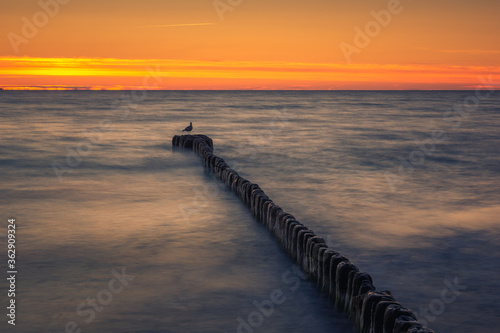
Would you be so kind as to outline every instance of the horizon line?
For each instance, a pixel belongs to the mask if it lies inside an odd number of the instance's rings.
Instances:
[[[81,88],[69,87],[65,88],[61,87],[48,88],[34,87],[23,87],[17,88],[0,86],[0,91],[84,91],[89,92],[112,91],[177,91],[179,92],[184,91],[207,92],[214,91],[212,92],[227,91],[225,92],[234,91],[244,91],[251,92],[270,91],[268,92],[276,91],[297,92],[342,91],[474,91],[478,88],[464,89],[139,89],[134,89],[130,88],[120,89],[111,88],[107,89],[87,88]]]

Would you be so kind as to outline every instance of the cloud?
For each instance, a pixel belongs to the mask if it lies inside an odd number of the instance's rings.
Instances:
[[[200,26],[213,25],[217,23],[188,23],[186,24],[178,24],[160,25],[142,26],[140,27],[143,28],[159,28],[171,27],[175,27],[194,26]]]
[[[442,50],[439,52],[446,53],[459,53],[478,54],[500,54],[500,50],[477,50],[471,49],[469,50]]]
[[[295,62],[265,61],[219,61],[160,59],[75,58],[0,57],[0,79],[4,81],[1,86],[9,89],[8,85],[35,85],[35,81],[44,85],[53,85],[64,81],[67,85],[70,79],[72,86],[85,86],[100,87],[104,84],[113,88],[123,89],[149,75],[152,67],[158,76],[169,78],[163,87],[193,88],[202,86],[209,89],[215,87],[245,87],[250,86],[254,89],[270,89],[270,83],[283,89],[327,89],[331,87],[340,87],[348,89],[363,87],[378,87],[386,89],[415,89],[419,88],[436,89],[474,89],[478,84],[477,77],[500,73],[500,66],[462,66],[436,65],[364,64],[307,63]]]

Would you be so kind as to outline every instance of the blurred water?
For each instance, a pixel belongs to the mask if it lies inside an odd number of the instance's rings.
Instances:
[[[208,135],[214,139],[215,152],[243,176],[260,185],[274,201],[327,240],[330,246],[350,258],[362,270],[371,273],[378,290],[389,289],[402,304],[411,308],[439,332],[497,332],[500,306],[500,218],[500,135],[499,96],[492,94],[467,116],[445,113],[475,92],[150,92],[139,96],[126,92],[4,92],[0,93],[1,137],[0,141],[2,237],[5,241],[7,218],[16,217],[18,226],[18,317],[15,329],[2,322],[0,328],[20,332],[64,332],[67,322],[86,332],[209,332],[259,332],[353,332],[353,325],[341,314],[336,312],[310,282],[306,282],[265,229],[252,218],[247,208],[207,172],[196,155],[171,148],[170,139],[192,121],[195,133]],[[123,268],[135,278],[120,292],[109,295],[109,281]],[[468,289],[458,291],[453,301],[440,301],[448,280]],[[113,295],[103,307],[84,306],[88,299],[106,296]],[[257,311],[279,295],[279,301],[263,315]],[[429,141],[437,129],[445,139]],[[58,180],[53,163],[63,176]],[[244,326],[250,320],[256,327]]]

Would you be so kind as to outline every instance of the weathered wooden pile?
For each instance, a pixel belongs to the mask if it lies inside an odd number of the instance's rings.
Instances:
[[[429,333],[434,331],[424,327],[417,320],[414,312],[398,303],[388,291],[377,291],[369,274],[362,272],[347,258],[327,246],[324,239],[318,236],[311,230],[297,220],[290,214],[284,211],[269,198],[259,186],[243,178],[219,157],[213,153],[213,141],[206,135],[175,135],[172,140],[173,146],[191,149],[200,155],[206,168],[210,169],[215,175],[235,192],[250,209],[254,216],[267,227],[295,263],[299,265],[317,285],[319,289],[327,295],[338,310],[346,312],[355,322],[362,333]]]

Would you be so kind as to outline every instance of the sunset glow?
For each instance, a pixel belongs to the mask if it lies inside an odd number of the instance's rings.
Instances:
[[[279,1],[271,6],[262,0],[244,1],[224,11],[209,2],[194,0],[188,4],[175,1],[133,1],[126,3],[110,1],[105,4],[95,1],[78,2],[49,0],[39,2],[27,0],[6,4],[7,11],[0,14],[3,24],[0,32],[4,37],[0,43],[0,86],[4,89],[302,89],[310,90],[387,89],[472,89],[481,84],[480,77],[496,76],[500,70],[498,59],[500,48],[497,38],[486,38],[498,34],[500,27],[494,14],[500,7],[497,2],[487,2],[491,8],[446,1],[449,7],[424,2],[392,1],[368,1],[362,4],[332,3],[317,0],[304,3]],[[144,78],[153,71],[158,80],[145,86]],[[412,23],[420,20],[427,23],[418,25]]]

